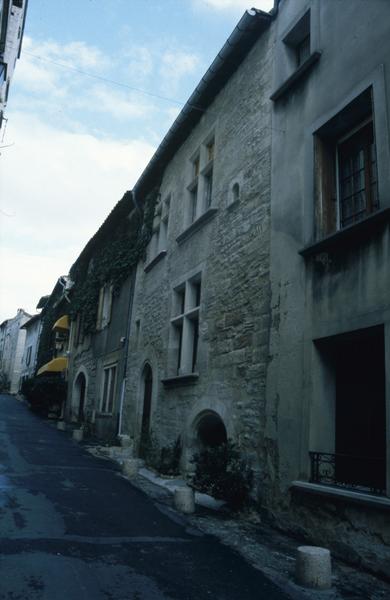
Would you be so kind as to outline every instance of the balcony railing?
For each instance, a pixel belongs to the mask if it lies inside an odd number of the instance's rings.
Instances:
[[[357,491],[379,495],[386,495],[386,463],[385,458],[368,457],[318,452],[310,452],[311,468],[311,473],[310,482],[315,483],[329,485]]]

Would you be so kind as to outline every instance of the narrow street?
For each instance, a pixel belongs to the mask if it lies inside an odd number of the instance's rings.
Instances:
[[[114,465],[91,456],[66,435],[43,421],[12,397],[0,395],[0,492],[1,571],[0,598],[12,600],[80,600],[84,599],[99,600],[210,599],[216,600],[253,599],[281,600],[286,597],[260,573],[246,563],[241,557],[212,538],[187,527],[185,518],[178,515],[174,517],[122,477]]]

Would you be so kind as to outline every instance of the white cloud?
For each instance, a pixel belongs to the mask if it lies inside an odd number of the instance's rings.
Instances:
[[[196,54],[173,49],[171,50],[166,50],[161,56],[159,73],[161,80],[162,89],[167,93],[174,94],[176,93],[180,82],[184,77],[194,72],[198,67],[200,63],[200,59]]]
[[[24,36],[23,41],[23,54],[30,53],[52,61],[57,61],[72,67],[88,70],[101,71],[110,66],[111,62],[109,58],[99,48],[89,45],[83,41],[73,41],[67,44],[61,44],[51,40],[46,40],[42,42],[37,42],[28,36]]]
[[[116,119],[130,119],[135,117],[139,118],[154,110],[153,106],[143,95],[140,99],[140,95],[134,92],[121,92],[103,85],[95,86],[87,91],[78,99],[72,101],[72,109],[81,108],[91,111],[107,113]]]
[[[154,68],[154,58],[150,48],[139,46],[132,46],[124,52],[124,59],[126,63],[126,74],[131,77],[131,80],[142,81],[151,74]]]
[[[26,114],[13,112],[9,121],[8,138],[16,144],[3,150],[0,163],[1,233],[2,245],[0,267],[1,282],[6,283],[7,294],[1,294],[0,321],[12,315],[20,305],[32,310],[40,296],[50,292],[58,276],[67,272],[79,253],[126,190],[132,188],[155,149],[151,144],[137,140],[130,140],[126,143],[108,139],[99,139],[91,135],[67,132],[44,124],[39,118]]]

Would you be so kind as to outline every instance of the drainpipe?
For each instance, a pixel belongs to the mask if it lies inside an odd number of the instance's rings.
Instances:
[[[127,321],[124,353],[123,372],[123,376],[121,388],[120,403],[118,425],[118,431],[117,433],[118,437],[122,436],[123,414],[124,401],[127,378],[126,380],[127,365],[129,350],[129,346],[133,301],[136,277],[137,265],[135,265],[130,277],[131,277],[127,317]],[[133,191],[133,201],[138,211],[141,210],[136,200],[135,194]]]

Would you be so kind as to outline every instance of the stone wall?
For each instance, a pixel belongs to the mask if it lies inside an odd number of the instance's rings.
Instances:
[[[270,138],[271,131],[269,106],[272,38],[267,31],[261,37],[238,70],[213,102],[166,168],[160,189],[162,200],[170,193],[171,198],[166,256],[145,273],[143,264],[138,265],[132,321],[125,422],[130,434],[139,440],[143,406],[142,370],[147,361],[153,369],[153,380],[151,428],[162,445],[173,443],[180,434],[185,446],[184,466],[189,466],[188,460],[197,443],[194,424],[201,413],[214,412],[222,418],[229,436],[240,445],[256,470],[260,471],[266,366],[268,355],[269,301]],[[164,386],[161,380],[175,375],[175,350],[172,341],[173,289],[200,272],[201,276],[201,293],[199,339],[197,369],[199,376],[195,383]],[[214,135],[215,147],[212,208],[217,209],[210,219],[183,241],[177,238],[185,228],[185,204],[188,200],[189,166],[191,157],[210,135]],[[240,186],[240,199],[232,203],[232,187],[236,181]]]

